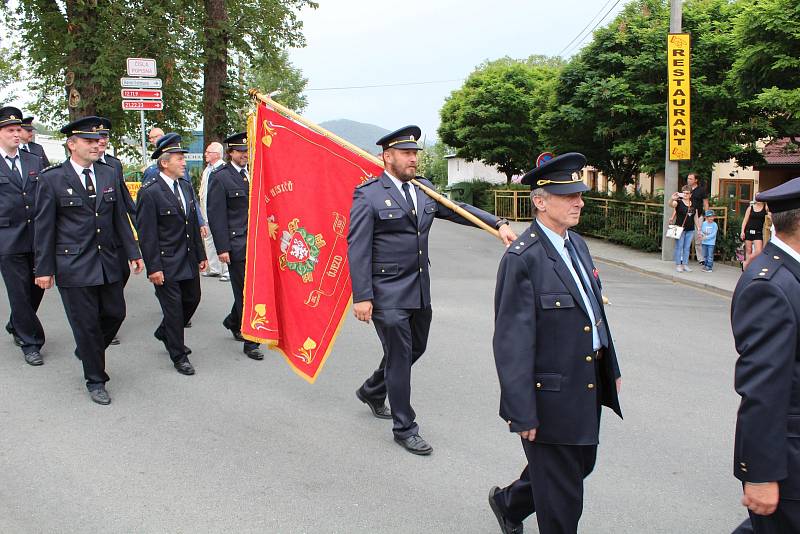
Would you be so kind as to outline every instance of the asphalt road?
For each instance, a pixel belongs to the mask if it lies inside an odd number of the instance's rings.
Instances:
[[[74,344],[56,289],[48,291],[40,314],[47,332],[44,367],[29,367],[7,336],[0,340],[0,533],[114,532],[423,533],[494,533],[500,531],[485,499],[490,486],[508,484],[525,466],[521,445],[497,415],[499,390],[491,352],[493,287],[501,246],[483,232],[438,221],[431,239],[434,316],[428,351],[413,370],[413,401],[423,436],[435,447],[432,457],[414,457],[392,442],[391,422],[374,419],[353,393],[379,361],[379,343],[373,329],[349,317],[317,383],[311,386],[292,373],[279,354],[268,351],[264,362],[250,361],[220,324],[231,303],[230,285],[203,278],[203,300],[187,336],[197,374],[189,378],[174,371],[162,345],[151,336],[161,312],[145,276],[132,277],[126,292],[129,315],[121,330],[122,345],[108,349],[109,390],[114,402],[106,408],[89,402],[79,363],[72,355]],[[582,533],[728,533],[746,515],[739,503],[740,486],[732,476],[732,438],[738,398],[732,388],[735,353],[728,320],[729,302],[720,296],[601,264],[611,325],[623,373],[622,405],[625,421],[604,410],[598,466],[587,481]],[[0,323],[8,314],[7,298],[0,297]],[[536,532],[535,519],[528,519],[525,531]]]

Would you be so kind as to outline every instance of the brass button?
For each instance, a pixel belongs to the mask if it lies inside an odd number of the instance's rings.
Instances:
[[[589,326],[585,326],[583,330],[585,331],[583,332],[589,332],[591,331],[591,327]]]
[[[592,362],[593,360],[592,356],[586,356],[585,360],[587,361],[585,362]]]
[[[776,255],[772,257],[774,258],[772,259],[779,260],[780,258],[780,257]]]
[[[99,215],[100,214],[96,212],[95,216],[96,215],[97,218]]]
[[[421,268],[420,267],[419,272],[422,272],[424,270]]]
[[[740,466],[742,467],[746,467],[746,463],[744,462],[740,462]]]
[[[747,469],[743,467],[739,468],[742,470],[740,471],[747,472]]]
[[[164,255],[165,254],[164,251],[161,251],[161,255]]]
[[[530,236],[530,237],[534,238],[532,237],[535,237],[535,233],[531,233]]]
[[[761,272],[760,271],[759,276],[764,276],[767,274],[763,272]]]
[[[423,254],[422,250],[419,250],[419,255],[422,255]]]
[[[32,221],[29,219],[28,218],[27,223],[30,223]]]
[[[590,383],[587,386],[588,389],[592,389],[594,388],[594,384]]]
[[[520,242],[520,246],[524,246],[526,244],[524,242]]]
[[[514,247],[516,248],[514,249],[520,249],[520,246],[518,245]]]
[[[419,237],[421,235],[419,231],[418,230],[417,234]]]
[[[102,250],[102,249],[101,245],[98,245],[97,248],[98,250]]]
[[[541,388],[542,386],[542,384],[538,382],[537,381],[536,386],[537,388]]]
[[[556,301],[555,304],[556,307],[560,307],[561,305],[560,301]]]
[[[170,210],[166,210],[168,211],[165,213],[170,214],[171,214],[171,211]]]
[[[393,214],[390,213],[389,216],[391,218],[393,218]]]
[[[96,231],[97,234],[98,232],[98,235],[101,231],[102,230],[98,228]]]
[[[762,268],[763,273],[764,272],[768,272],[769,269],[767,268]]]
[[[68,253],[69,252],[68,249],[64,249],[64,253]]]
[[[381,269],[381,273],[385,273],[385,269]]]

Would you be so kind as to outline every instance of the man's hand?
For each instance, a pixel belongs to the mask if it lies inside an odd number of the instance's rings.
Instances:
[[[535,441],[537,430],[538,429],[534,428],[529,430],[518,432],[518,433],[523,440],[527,440],[531,442]]]
[[[159,286],[163,285],[164,281],[164,275],[163,271],[158,271],[148,276],[149,281],[155,285]]]
[[[517,238],[517,236],[511,228],[509,224],[503,224],[498,230],[501,238],[506,247],[509,247]]]
[[[228,252],[223,252],[225,253],[218,254],[218,258],[221,263],[229,264],[230,262],[230,253]]]
[[[202,238],[207,238],[209,234],[209,227],[206,225],[200,227],[200,233]]]
[[[129,260],[130,267],[131,267],[135,275],[141,273],[144,267],[144,264],[142,259],[136,259],[134,260]]]
[[[744,487],[744,494],[742,498],[742,504],[755,514],[762,515],[769,515],[775,512],[779,499],[779,487],[777,482],[771,482],[764,484],[752,484],[745,482]]]
[[[205,272],[207,270],[208,266],[208,261],[206,260],[202,260],[199,264],[199,269],[201,272]]]
[[[371,300],[367,300],[356,303],[354,303],[353,308],[354,314],[357,319],[364,322],[368,323],[371,319],[373,307],[373,304]]]
[[[620,377],[615,380],[617,394],[619,395],[620,391],[621,391],[622,379],[621,377]]]
[[[52,287],[54,278],[51,274],[51,276],[43,276],[35,278],[35,284],[42,289],[48,289]]]

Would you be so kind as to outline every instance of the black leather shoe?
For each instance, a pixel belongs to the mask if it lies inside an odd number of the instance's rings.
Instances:
[[[174,366],[179,373],[185,375],[195,375],[195,370],[192,365],[187,359],[182,361],[174,363]]]
[[[377,400],[368,398],[360,388],[356,392],[357,398],[367,405],[372,412],[374,417],[382,419],[393,419],[389,409],[385,404],[384,400]]]
[[[403,439],[394,436],[394,440],[408,451],[416,455],[430,455],[433,449],[420,435],[413,435]]]
[[[489,504],[498,521],[503,534],[523,534],[523,525],[520,523],[516,523],[512,522],[506,518],[497,502],[495,497],[498,492],[501,491],[499,487],[495,486],[490,489],[488,498]]]
[[[13,335],[13,341],[16,346],[21,347],[25,344],[24,343],[22,339],[15,333],[11,335]]]
[[[111,339],[110,345],[119,345],[120,343],[119,337],[115,336]]]
[[[108,393],[105,388],[98,388],[100,389],[90,390],[89,393],[90,397],[93,402],[103,405],[107,405],[111,403],[111,399]]]
[[[35,351],[25,354],[24,357],[25,361],[30,365],[35,366],[40,366],[44,363],[41,355],[39,351]]]
[[[244,352],[248,357],[254,360],[259,360],[259,361],[264,359],[264,355],[262,351],[258,348],[253,348],[251,349],[245,349]]]
[[[228,317],[226,317],[222,324],[227,329],[231,331],[233,336],[235,340],[242,342],[246,341],[241,334],[237,327],[228,322]]]

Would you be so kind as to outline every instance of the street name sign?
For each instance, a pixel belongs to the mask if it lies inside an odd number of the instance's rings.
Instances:
[[[163,99],[163,93],[161,90],[145,89],[121,89],[121,95],[123,99]]]
[[[127,74],[130,76],[136,76],[153,77],[157,76],[156,63],[155,59],[144,58],[127,58]]]
[[[125,110],[163,110],[163,100],[122,100],[122,109]]]
[[[120,80],[121,88],[158,89],[162,87],[162,80],[159,78],[142,78],[122,77]]]

